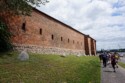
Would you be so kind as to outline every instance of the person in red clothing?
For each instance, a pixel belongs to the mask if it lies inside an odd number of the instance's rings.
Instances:
[[[112,54],[111,57],[111,64],[114,70],[115,73],[117,71],[115,71],[116,59],[115,54]]]

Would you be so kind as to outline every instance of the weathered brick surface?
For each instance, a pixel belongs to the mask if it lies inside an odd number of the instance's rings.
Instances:
[[[90,38],[85,38],[85,35],[75,30],[69,26],[63,23],[58,21],[59,20],[54,19],[51,17],[43,13],[38,11],[39,10],[34,9],[31,16],[25,16],[27,17],[19,16],[11,16],[8,14],[4,14],[3,18],[4,16],[5,18],[7,23],[10,28],[10,29],[13,34],[12,39],[13,44],[14,42],[15,48],[15,49],[20,50],[25,48],[29,50],[31,52],[48,53],[52,53],[63,54],[64,52],[67,54],[85,54],[85,51],[89,51],[89,54],[91,54],[91,49],[95,50],[93,46],[93,48],[91,48],[91,42]],[[25,30],[22,29],[23,23],[25,23]],[[88,46],[89,46],[86,50],[84,49]],[[88,41],[87,46],[86,43],[87,41]],[[87,40],[86,42],[85,39],[87,39]],[[93,45],[96,43],[92,44]],[[44,51],[45,50],[47,51]]]
[[[88,41],[88,37],[87,34],[84,38],[85,42],[84,41],[85,49],[85,54],[88,55],[89,55],[89,47],[88,43],[89,45]]]
[[[88,35],[86,35],[84,41],[85,39],[85,54],[88,55],[96,55],[96,41]]]

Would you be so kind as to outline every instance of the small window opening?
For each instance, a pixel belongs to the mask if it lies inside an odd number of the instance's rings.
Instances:
[[[52,41],[54,39],[54,35],[51,35]]]
[[[40,29],[40,35],[42,35],[42,29]]]
[[[22,30],[25,31],[26,31],[26,23],[23,23],[22,26]]]
[[[63,37],[61,37],[61,41],[63,41]]]
[[[74,45],[74,41],[73,39],[73,43]]]
[[[68,42],[69,44],[69,40],[68,38]]]

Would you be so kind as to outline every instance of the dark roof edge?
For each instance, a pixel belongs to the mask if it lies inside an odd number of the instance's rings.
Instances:
[[[84,35],[92,39],[96,42],[95,38],[94,40],[90,35]]]
[[[34,10],[42,14],[43,14],[48,17],[54,20],[67,27],[83,35],[86,35],[81,32],[77,30],[66,24],[56,19],[45,13],[35,8],[32,9]]]

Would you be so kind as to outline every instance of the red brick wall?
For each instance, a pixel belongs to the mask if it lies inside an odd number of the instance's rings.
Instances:
[[[95,55],[95,50],[94,45],[94,41],[91,37],[91,54],[94,55]]]
[[[96,41],[88,35],[86,35],[85,38],[85,54],[88,55],[96,55]]]
[[[91,45],[92,47],[91,39],[92,38],[88,37],[88,43],[89,51],[89,55],[93,55],[92,54],[91,51],[92,53]]]
[[[93,40],[94,45],[93,43],[94,47],[94,50],[93,48],[94,54],[95,56],[96,54],[96,40]]]
[[[82,51],[82,55],[84,53],[87,55],[95,55],[96,53],[96,41],[92,39],[92,38],[87,35],[82,34],[82,33],[75,30],[69,26],[43,13],[38,11],[39,10],[34,9],[31,16],[25,16],[27,17],[21,16],[14,16],[9,13],[5,13],[1,15],[4,19],[4,20],[8,25],[12,33],[13,33],[12,40],[13,43],[20,46],[21,45],[25,46],[30,45],[36,45],[33,48],[38,49],[35,47],[39,46],[43,46],[42,47],[42,51],[44,49],[43,47],[48,48],[60,48],[64,50],[62,51],[69,50],[80,51],[80,54]],[[23,23],[25,23],[25,30],[22,29]],[[30,49],[32,49],[32,47],[33,46],[30,46]],[[53,34],[53,38],[52,40],[52,36]],[[57,49],[53,50],[56,51],[56,50]]]
[[[28,34],[30,35],[28,36],[27,36],[29,41],[23,42],[23,43],[27,44],[42,45],[42,46],[55,47],[70,49],[73,49],[84,50],[84,35],[81,34],[77,32],[62,24],[43,14],[36,11],[37,12],[33,12],[31,17],[27,17],[26,20],[26,32],[23,33]],[[39,32],[41,28],[42,30],[42,36]],[[53,41],[52,38],[52,34],[53,36]],[[62,36],[62,41],[61,39]],[[69,38],[69,43],[68,41]],[[73,42],[74,40],[74,44]]]
[[[28,17],[28,16],[24,18],[23,16],[10,16],[10,14],[4,14],[3,16],[6,21],[6,22],[10,28],[10,29],[13,34],[12,38],[12,42],[16,44],[35,45],[46,47],[55,47],[68,49],[75,50],[83,50],[81,51],[85,52],[84,39],[84,34],[82,34],[79,32],[64,24],[50,17],[49,16],[34,9],[31,16]],[[25,23],[25,30],[26,28],[25,32],[22,28],[23,23]],[[40,32],[40,28],[41,30],[41,35]],[[53,34],[53,38],[52,40],[52,36]]]
[[[84,45],[85,43],[85,54],[88,55],[89,55],[89,45],[88,41],[88,37],[87,34],[84,38],[86,39],[84,39],[85,41]]]

